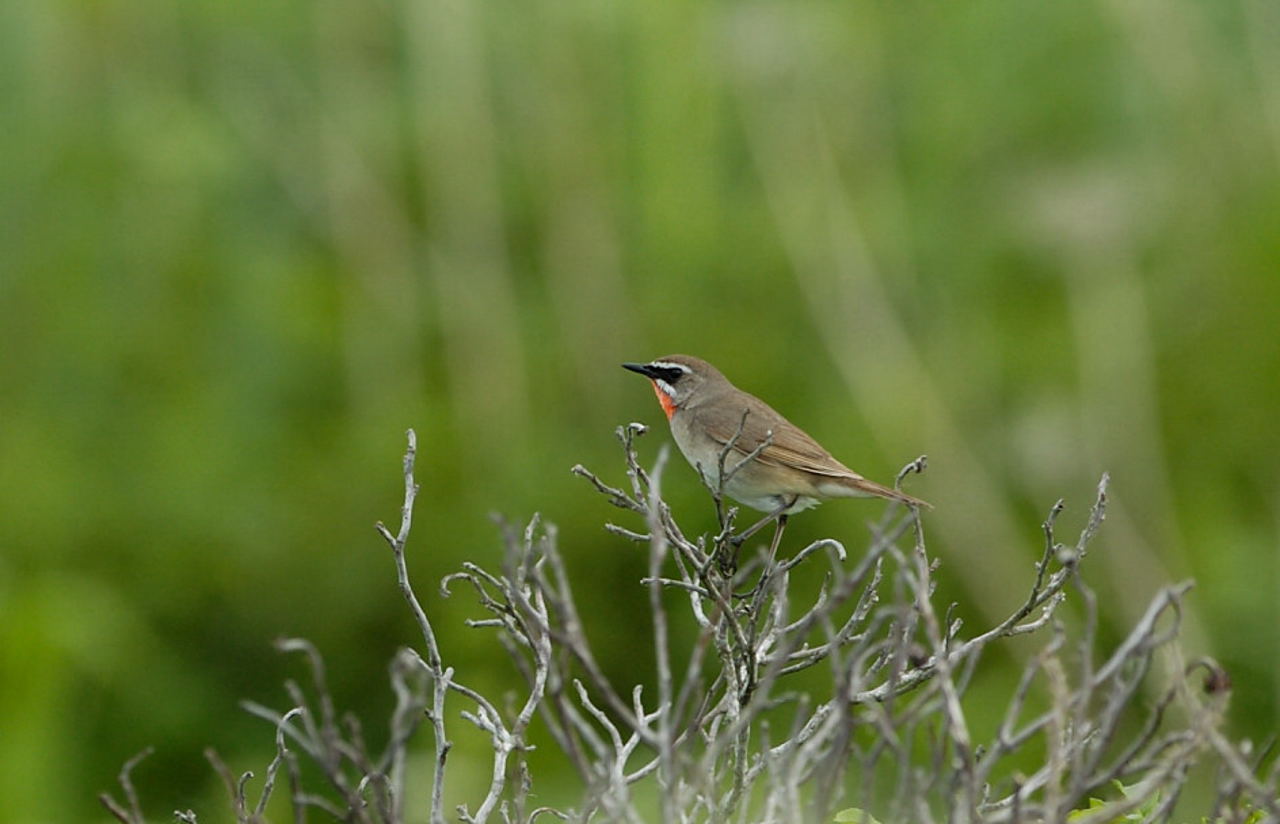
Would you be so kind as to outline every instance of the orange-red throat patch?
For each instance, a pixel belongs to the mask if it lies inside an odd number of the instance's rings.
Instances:
[[[653,388],[663,410],[669,421],[675,410],[675,405],[671,398],[666,394],[656,381],[652,381]]]

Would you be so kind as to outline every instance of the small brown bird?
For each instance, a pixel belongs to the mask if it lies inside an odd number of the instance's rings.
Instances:
[[[733,444],[725,458],[723,491],[740,503],[770,514],[733,539],[737,545],[774,519],[778,520],[771,551],[775,551],[788,516],[832,498],[876,496],[916,506],[930,506],[923,501],[869,480],[843,465],[816,441],[760,399],[735,387],[710,363],[689,355],[671,355],[645,364],[624,362],[623,367],[650,378],[679,450],[713,488],[719,485],[720,457],[731,440]]]

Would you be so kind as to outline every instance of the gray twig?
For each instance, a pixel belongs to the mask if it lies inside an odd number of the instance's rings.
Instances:
[[[1049,509],[1026,594],[1004,618],[985,629],[967,632],[957,605],[935,601],[940,563],[928,554],[923,524],[915,508],[887,507],[860,552],[847,540],[819,539],[780,559],[764,552],[725,562],[736,511],[724,505],[724,484],[771,444],[769,434],[751,450],[737,449],[748,420],[745,413],[713,468],[698,467],[717,509],[713,532],[685,532],[661,494],[667,450],[647,469],[635,450],[643,425],[617,428],[628,483],[615,487],[580,465],[572,470],[638,522],[605,527],[624,542],[647,546],[646,586],[653,637],[654,689],[619,689],[598,661],[553,526],[535,516],[522,528],[499,520],[503,557],[498,565],[468,561],[441,582],[443,596],[460,581],[483,613],[466,624],[495,636],[524,686],[501,702],[460,681],[412,584],[405,561],[415,500],[416,435],[410,430],[403,465],[404,494],[398,530],[376,525],[392,552],[398,587],[417,625],[422,651],[401,649],[388,670],[395,703],[382,753],[370,753],[359,721],[337,714],[320,651],[303,639],[281,639],[278,650],[303,654],[310,671],[310,684],[285,683],[292,708],[284,713],[247,701],[244,708],[275,725],[276,750],[255,805],[245,795],[253,773],[235,774],[211,749],[206,755],[225,785],[237,823],[260,823],[282,768],[287,768],[295,824],[313,809],[344,821],[395,824],[423,815],[405,809],[410,746],[419,727],[429,728],[433,744],[429,821],[442,824],[450,742],[446,709],[451,695],[468,703],[457,715],[485,733],[492,754],[487,784],[456,812],[462,822],[563,820],[645,822],[656,817],[643,799],[656,795],[657,818],[672,824],[831,821],[848,790],[859,806],[841,819],[962,823],[1112,820],[1141,810],[1144,822],[1169,822],[1193,767],[1210,758],[1220,774],[1210,821],[1280,821],[1280,769],[1221,729],[1230,678],[1210,660],[1183,666],[1176,640],[1188,582],[1162,588],[1113,650],[1099,650],[1100,600],[1084,579],[1083,562],[1105,519],[1109,490],[1106,474],[1075,544],[1065,545],[1055,535],[1063,501]],[[582,783],[581,801],[572,810],[535,805],[535,762],[527,734],[536,714]],[[979,678],[986,650],[1013,636],[1039,636],[1016,682],[1004,696]],[[103,793],[105,809],[125,824],[144,821],[130,773],[149,750],[127,761],[120,775],[124,804]],[[1158,654],[1174,660],[1173,678],[1149,707],[1140,702]],[[973,703],[998,701],[998,727],[987,741],[969,715]],[[313,762],[329,786],[323,794],[305,788],[301,759]],[[1087,800],[1119,780],[1125,792],[1093,810]],[[1068,599],[1079,604],[1083,621],[1072,631],[1058,611]],[[894,484],[927,466],[923,455],[902,468]],[[796,583],[808,573],[821,578],[810,591]],[[1203,696],[1191,681],[1207,672]],[[195,822],[192,811],[178,811],[178,820]]]

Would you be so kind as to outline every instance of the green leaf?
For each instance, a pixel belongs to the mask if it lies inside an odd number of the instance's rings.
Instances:
[[[1145,821],[1158,807],[1161,797],[1160,793],[1156,792],[1147,797],[1138,808],[1128,813],[1104,820],[1103,824],[1126,824]],[[1105,809],[1111,802],[1094,797],[1089,799],[1089,804],[1087,808],[1076,810],[1068,814],[1067,822],[1082,820],[1087,816],[1101,809]],[[1118,780],[1112,783],[1123,799],[1132,799],[1131,787],[1127,787]]]
[[[1089,799],[1089,804],[1087,808],[1073,811],[1068,814],[1067,821],[1070,822],[1078,820],[1082,818],[1089,813],[1098,809],[1106,806],[1107,802],[1101,799],[1095,797]]]

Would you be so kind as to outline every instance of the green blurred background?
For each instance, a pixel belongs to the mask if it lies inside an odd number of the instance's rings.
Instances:
[[[908,488],[937,505],[927,520],[945,588],[976,622],[1013,607],[1030,578],[1044,512],[1065,496],[1064,531],[1075,534],[1102,470],[1113,472],[1114,507],[1088,569],[1116,633],[1165,581],[1196,576],[1186,646],[1221,658],[1235,678],[1234,734],[1262,738],[1275,727],[1280,676],[1277,569],[1280,325],[1280,8],[1272,0],[922,3],[835,0],[299,3],[276,0],[46,0],[0,5],[0,795],[12,822],[103,819],[94,798],[132,753],[156,745],[137,781],[153,813],[194,806],[210,822],[226,807],[200,750],[212,744],[239,770],[266,766],[272,731],[236,707],[241,697],[285,707],[281,680],[305,673],[269,648],[277,635],[306,635],[325,651],[340,705],[357,711],[381,741],[388,658],[415,636],[373,521],[396,518],[405,428],[420,432],[422,489],[410,563],[462,679],[497,692],[518,686],[495,644],[460,625],[477,611],[465,595],[441,600],[433,583],[465,559],[495,565],[500,548],[488,511],[556,521],[598,647],[618,679],[646,679],[649,665],[635,644],[643,554],[601,530],[617,514],[568,471],[578,461],[621,480],[612,427],[629,419],[663,424],[648,387],[617,364],[681,351],[704,356],[820,438],[838,457],[876,479],[927,452],[931,468]],[[835,534],[857,547],[879,503],[835,503],[795,521],[788,542]],[[683,462],[666,476],[671,499],[690,529],[709,527],[712,511]],[[459,748],[458,801],[482,778],[481,749]],[[647,461],[669,437],[659,425],[642,443]]]

